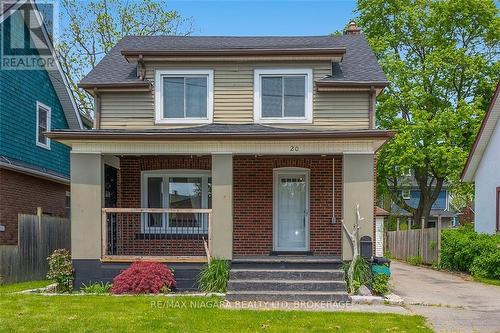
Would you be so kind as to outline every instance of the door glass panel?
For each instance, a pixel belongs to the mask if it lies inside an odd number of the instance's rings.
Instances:
[[[278,181],[278,208],[277,234],[278,232],[277,246],[279,249],[300,250],[304,250],[306,246],[306,181],[304,175],[280,175]]]
[[[202,202],[203,186],[201,177],[169,177],[169,208],[184,209],[198,209],[202,208]],[[169,227],[174,228],[195,228],[200,227],[200,221],[201,219],[198,213],[169,213]]]
[[[162,177],[147,177],[147,208],[162,208]],[[162,215],[161,213],[147,213],[147,228],[160,228],[163,226]]]

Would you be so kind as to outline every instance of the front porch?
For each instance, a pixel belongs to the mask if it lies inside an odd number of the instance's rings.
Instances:
[[[231,170],[224,173],[224,187],[217,184],[217,160],[220,156],[114,156],[104,156],[104,206],[101,210],[101,262],[130,261],[147,258],[163,261],[198,262],[206,261],[207,254],[229,258],[247,256],[268,256],[272,254],[294,254],[341,257],[342,181],[342,155],[304,156],[251,156],[245,155],[231,156]],[[232,226],[215,234],[211,227],[225,221]],[[223,235],[227,242],[222,245],[220,239]],[[214,219],[214,209],[218,209],[218,217]],[[214,238],[219,239],[219,244],[214,244]]]

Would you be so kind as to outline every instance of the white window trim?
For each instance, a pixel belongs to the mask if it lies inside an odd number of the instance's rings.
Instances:
[[[39,135],[38,131],[39,125],[39,112],[40,108],[47,110],[47,127],[46,131],[49,132],[51,131],[51,108],[48,106],[38,101],[36,103],[36,145],[42,148],[50,150],[50,142],[51,144],[50,138],[47,137],[47,144],[42,144],[44,143],[39,142]]]
[[[210,69],[198,69],[194,70],[190,69],[164,69],[155,71],[155,124],[207,124],[213,122],[213,101],[214,71]],[[207,75],[207,117],[191,118],[163,118],[163,77],[166,76],[177,76],[188,75]]]
[[[402,196],[403,200],[410,200],[411,198],[411,189],[402,189]],[[408,195],[406,196],[405,197],[405,193],[407,190]]]
[[[313,73],[312,69],[296,68],[292,68],[282,69],[275,68],[271,69],[254,69],[254,123],[313,123]],[[261,81],[261,77],[268,75],[306,75],[305,109],[305,117],[282,117],[276,118],[262,117]]]
[[[165,208],[169,208],[169,185],[168,178],[173,177],[202,177],[202,191],[207,194],[202,196],[202,208],[208,208],[208,179],[211,177],[211,171],[207,170],[199,170],[171,169],[163,170],[149,170],[141,172],[141,205],[143,208],[147,208],[147,195],[148,191],[147,184],[148,184],[147,179],[150,177],[162,177],[162,204]],[[168,220],[166,217],[167,213],[162,215],[162,227],[148,227],[147,224],[146,214],[141,214],[141,234],[159,234],[163,233],[170,234],[189,234],[200,229],[198,228],[192,228],[188,227],[182,228],[168,226]],[[208,224],[206,228],[208,231]]]

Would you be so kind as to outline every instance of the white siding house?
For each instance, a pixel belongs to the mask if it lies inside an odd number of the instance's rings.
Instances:
[[[472,148],[462,175],[462,181],[475,182],[475,231],[492,234],[500,231],[500,120],[500,102],[498,98],[500,88],[499,84],[494,95],[489,108],[482,123],[480,130]]]

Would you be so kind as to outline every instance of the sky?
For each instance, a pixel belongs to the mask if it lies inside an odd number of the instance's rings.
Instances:
[[[240,35],[244,36],[253,35],[326,35],[337,30],[342,30],[350,19],[354,17],[353,11],[355,7],[355,0],[332,0],[310,1],[286,0],[273,1],[257,0],[253,1],[231,0],[222,1],[210,0],[201,1],[187,0],[167,0],[168,8],[177,10],[184,17],[192,17],[194,30],[193,35]]]

